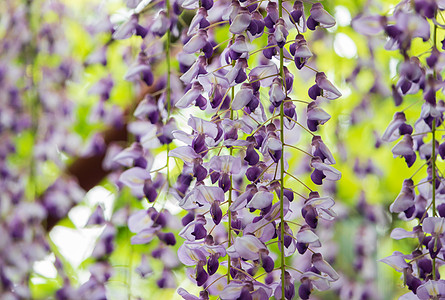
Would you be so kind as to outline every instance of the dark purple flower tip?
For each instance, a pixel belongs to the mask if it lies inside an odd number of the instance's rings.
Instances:
[[[213,0],[202,0],[201,3],[202,7],[206,9],[206,10],[210,10],[213,6],[214,4]]]
[[[265,22],[262,16],[258,11],[254,11],[252,15],[252,20],[255,21],[257,27],[257,31],[256,34],[261,35],[263,34],[265,26]],[[247,7],[249,10],[256,5],[251,5]]]
[[[437,48],[434,47],[432,51],[430,56],[426,59],[427,64],[430,68],[434,68],[434,67],[439,59],[440,53]]]
[[[162,241],[167,245],[172,246],[174,246],[176,243],[175,235],[173,233],[169,232],[165,233],[160,233],[158,234],[158,238]]]
[[[229,53],[229,57],[233,60],[238,60],[236,59],[240,58],[243,53],[237,52],[232,49],[231,49],[227,52]]]
[[[421,0],[416,0],[415,2],[414,0],[414,5],[415,11],[419,14],[424,16],[429,19],[434,19],[437,8],[437,5],[435,1]]]
[[[290,101],[286,101],[284,105],[284,115],[287,116],[292,119],[297,120],[296,110],[296,106]]]
[[[284,67],[285,79],[285,86],[287,91],[291,91],[291,90],[293,86],[294,77],[291,72],[288,71],[287,67]]]
[[[275,24],[269,15],[267,15],[264,19],[265,26],[269,29],[273,29]]]
[[[142,72],[142,79],[145,83],[147,86],[151,86],[153,84],[154,78],[152,73],[151,70],[148,69],[144,69]]]
[[[297,242],[296,245],[297,250],[300,254],[304,254],[308,248],[308,244],[307,243],[303,243]]]
[[[437,210],[441,218],[442,216],[444,219],[445,215],[445,203],[443,203],[437,206]]]
[[[277,54],[277,50],[276,47],[271,47],[276,45],[272,44],[269,44],[265,47],[267,48],[263,50],[263,55],[268,59],[273,59],[271,58]]]
[[[311,175],[311,179],[315,184],[320,185],[322,184],[322,180],[326,177],[321,170],[314,169]],[[308,124],[309,126],[309,122],[308,120]],[[315,128],[316,130],[316,127]]]
[[[240,219],[233,219],[231,222],[231,226],[233,230],[236,234],[238,234],[242,231],[240,231],[242,227],[242,223]]]
[[[272,159],[275,163],[278,163],[282,156],[282,150],[275,150],[269,149],[268,152]]]
[[[202,51],[203,51],[206,58],[211,58],[213,54],[214,51],[213,48],[212,44],[209,42],[207,42],[202,49]]]
[[[320,23],[316,21],[311,17],[313,16],[309,16],[309,18],[307,20],[307,25],[308,29],[313,30],[317,29],[316,28]]]
[[[289,52],[290,52],[292,56],[294,56],[296,51],[297,43],[295,42],[296,43],[292,43],[289,47]]]
[[[219,263],[218,258],[219,258],[219,254],[211,254],[207,262],[207,271],[210,276],[214,274],[215,274],[219,267]]]
[[[144,183],[143,191],[145,196],[149,202],[154,202],[156,199],[158,195],[158,194],[155,188],[150,180],[149,180]]]
[[[415,207],[414,205],[410,207],[404,211],[404,213],[406,217],[407,219],[408,217],[408,219],[412,217],[415,211]]]
[[[417,156],[415,152],[412,154],[402,156],[406,159],[405,160],[406,164],[408,167],[409,168],[413,167],[412,166],[416,161]]]
[[[309,299],[309,297],[311,293],[311,284],[309,280],[304,280],[303,284],[302,282],[301,284],[298,291],[299,297],[304,300]]]
[[[423,270],[423,272],[427,274],[431,274],[433,270],[432,267],[432,261],[430,259],[426,258],[421,258],[423,259],[418,260],[417,265],[418,263],[419,268]]]
[[[183,9],[182,8],[178,3],[176,0],[173,4],[173,10],[174,14],[178,16],[182,13]]]
[[[206,237],[207,233],[206,229],[205,228],[202,223],[196,223],[194,227],[194,231],[190,234],[193,235],[195,238],[195,240],[199,240]]]
[[[265,278],[265,283],[266,285],[270,285],[274,282],[274,278],[273,273],[268,273]]]
[[[206,282],[209,276],[205,270],[204,271],[203,264],[204,266],[205,262],[201,261],[199,262],[198,262],[196,270],[196,277],[197,285],[199,286],[203,286]]]
[[[251,294],[249,290],[249,288],[245,287],[243,287],[243,288],[240,295],[237,299],[238,300],[251,300],[253,299]]]
[[[413,129],[412,126],[405,123],[404,122],[401,126],[400,124],[399,131],[400,135],[402,136],[406,134],[411,135],[413,133]]]
[[[305,58],[296,56],[294,58],[294,62],[298,70],[301,70],[308,60],[309,59]]]
[[[220,173],[215,171],[211,169],[210,170],[210,176],[212,184],[213,184],[217,181],[218,181],[220,177]]]
[[[231,185],[230,177],[227,173],[223,173],[218,183],[219,183],[219,187],[223,189],[224,193],[228,191],[230,189]]]
[[[206,168],[205,168],[200,164],[195,164],[193,168],[194,177],[198,180],[196,181],[201,181],[205,179],[206,178],[208,173]]]
[[[199,107],[201,110],[205,110],[207,106],[207,100],[203,95],[199,95],[196,99],[195,102],[195,106]]]
[[[224,140],[237,140],[238,138],[238,130],[234,127],[232,127],[232,128],[224,133]]]
[[[440,238],[433,237],[429,242],[427,247],[428,247],[429,252],[432,259],[436,258],[440,251],[442,247],[442,242],[441,244]]]
[[[300,19],[303,15],[303,11],[301,10],[295,10],[295,8],[290,12],[289,19],[290,21],[296,24],[298,24],[300,20]]]
[[[417,289],[422,283],[420,279],[407,272],[405,276],[405,282],[409,289],[409,290],[413,291],[414,294],[416,294]]]
[[[284,40],[282,41],[278,41],[277,44],[279,48],[283,48],[286,43],[286,41]]]
[[[309,97],[314,100],[316,100],[318,96],[321,96],[321,90],[316,83],[315,85],[313,85],[310,89],[309,87],[308,93]]]
[[[400,80],[400,88],[402,92],[403,95],[405,95],[410,89],[412,85],[412,82],[403,78],[403,79]]]
[[[188,189],[193,178],[190,174],[181,174],[178,176],[177,185],[177,190],[181,193],[179,194],[185,195],[185,194]]]
[[[252,19],[247,29],[253,36],[257,34],[258,32],[258,28],[259,30],[257,20],[253,19]]]
[[[254,93],[258,92],[261,86],[261,84],[258,76],[253,75],[249,75],[249,82],[252,88]]]
[[[292,237],[288,235],[285,235],[284,238],[284,246],[287,248],[289,248],[290,244],[291,246],[292,241]]]
[[[11,237],[18,240],[22,239],[24,236],[25,229],[25,225],[21,219],[14,217],[10,223],[9,225],[9,229]]]
[[[162,227],[165,227],[167,223],[167,220],[164,213],[160,212],[152,212],[150,216],[154,223]]]
[[[238,84],[244,82],[247,78],[247,77],[246,73],[244,69],[241,69],[238,73],[238,74],[235,79],[235,82]]]
[[[216,201],[213,202],[210,209],[210,213],[212,217],[214,223],[217,225],[221,222],[222,216],[222,211],[220,207],[220,202],[216,200]]]
[[[247,147],[246,154],[244,158],[245,162],[246,160],[250,166],[252,166],[256,165],[259,161],[259,155],[254,148],[254,147],[252,144]]]
[[[423,96],[426,102],[431,104],[432,105],[436,105],[436,91],[432,88],[428,89],[426,89]]]
[[[295,293],[295,287],[293,282],[290,282],[286,284],[285,289],[285,297],[287,300],[291,300],[294,299]]]
[[[313,132],[317,131],[318,128],[317,127],[319,124],[319,122],[315,120],[307,120],[308,129]]]
[[[250,101],[247,105],[247,107],[250,111],[251,112],[255,111],[255,110],[259,105],[260,102],[258,96],[254,94],[251,99]],[[255,93],[258,94],[258,93],[259,92]]]
[[[148,31],[149,30],[144,27],[138,24],[137,23],[135,30],[136,28],[136,35],[140,36],[141,38],[145,38],[146,34],[147,36]]]
[[[181,222],[184,227],[194,220],[195,217],[194,212],[190,211],[182,218]]]
[[[302,208],[302,215],[306,222],[310,227],[315,229],[317,227],[318,221],[318,216],[317,212],[313,206],[307,205]]]
[[[441,41],[442,45],[442,50],[445,50],[445,38]]]
[[[167,285],[166,284],[167,279],[163,277],[161,277],[161,278],[157,280],[157,286],[162,289],[163,288]]]
[[[199,23],[199,27],[200,29],[204,29],[208,27],[209,25],[210,27],[210,22],[205,18],[207,17],[203,17]],[[210,41],[209,43],[212,45],[212,44]]]
[[[204,291],[200,291],[199,296],[200,294],[200,300],[202,299],[203,300],[209,300],[209,295],[207,290],[202,290]]]
[[[284,196],[289,200],[287,201],[292,202],[294,199],[294,194],[292,190],[288,188],[286,188],[283,190]]]
[[[207,151],[208,149],[205,143],[205,135],[203,134],[199,134],[193,139],[191,147],[195,150],[195,152],[203,157],[207,154]]]

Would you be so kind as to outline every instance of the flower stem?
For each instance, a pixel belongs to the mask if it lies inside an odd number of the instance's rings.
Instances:
[[[281,182],[280,191],[280,228],[281,232],[280,237],[280,247],[281,277],[281,299],[285,300],[285,268],[284,239],[285,230],[284,229],[284,179],[285,175],[284,170],[284,156],[285,152],[284,131],[284,100],[280,106],[280,135],[282,148],[282,152],[280,160],[280,184]],[[283,48],[280,48],[280,72],[282,81],[282,85],[285,89],[287,95],[284,71],[284,53]],[[283,11],[283,6],[282,0],[278,0],[279,16],[282,19]]]
[[[166,59],[167,67],[166,90],[167,112],[166,124],[168,123],[171,111],[171,74],[170,48],[171,38],[171,32],[170,25],[166,33],[167,37],[166,46]],[[167,144],[167,156],[166,169],[167,191],[167,195],[170,188],[170,183],[169,162],[169,158],[170,144]],[[170,0],[166,0],[166,11],[167,19],[171,20],[170,19]]]
[[[436,119],[434,118],[432,122],[432,155],[431,159],[432,171],[432,208],[433,216],[436,216],[436,160],[436,141],[435,137],[436,127]],[[434,25],[433,38],[433,51],[436,47],[437,39],[437,25]],[[432,260],[432,274],[433,280],[436,280],[436,260],[434,257]],[[435,80],[437,80],[437,75],[435,70],[433,66],[433,75]],[[435,16],[437,18],[437,11]],[[437,243],[437,238],[436,241]]]
[[[229,209],[232,203],[232,196],[233,184],[232,175],[230,175],[230,185],[228,199],[228,246],[229,248],[232,244],[232,231],[231,227],[232,217],[232,213]],[[227,278],[227,282],[230,283],[230,279],[231,259],[229,255],[228,256],[228,265]],[[233,120],[234,116],[234,112],[232,108],[232,105],[230,105],[230,119]],[[233,101],[235,94],[235,90],[233,86],[231,89],[231,100]],[[233,156],[233,147],[230,147],[230,156]],[[232,39],[234,42],[235,38],[235,35],[232,35]],[[232,66],[234,66],[236,61],[232,61]]]

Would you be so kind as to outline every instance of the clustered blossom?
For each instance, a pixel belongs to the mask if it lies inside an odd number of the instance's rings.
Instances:
[[[134,111],[135,119],[127,125],[136,141],[111,159],[127,169],[120,174],[119,182],[129,188],[134,196],[148,201],[148,209],[133,212],[128,219],[129,230],[135,234],[130,241],[134,244],[148,244],[155,238],[160,241],[160,251],[169,251],[169,247],[179,242],[178,258],[182,264],[189,267],[186,272],[191,281],[204,289],[196,297],[181,287],[177,293],[185,299],[208,299],[209,295],[217,295],[222,299],[293,299],[297,294],[303,299],[308,299],[313,290],[325,290],[340,277],[316,248],[322,246],[317,234],[319,218],[331,222],[334,218],[334,200],[312,190],[289,172],[286,133],[305,130],[312,133],[312,150],[304,153],[309,156],[313,183],[320,185],[325,181],[340,180],[341,173],[333,167],[335,160],[327,146],[316,132],[332,117],[321,107],[324,102],[337,99],[342,95],[323,72],[315,71],[314,84],[308,91],[307,109],[298,114],[297,104],[291,99],[295,76],[290,67],[276,61],[290,61],[298,71],[308,64],[313,56],[306,38],[307,29],[320,30],[334,26],[335,20],[320,3],[294,2],[293,6],[274,1],[259,4],[252,1],[164,1],[153,6],[159,10],[147,9],[138,1],[126,1],[134,14],[114,31],[114,39],[124,39],[136,35],[142,40],[138,57],[124,77],[140,85],[155,86],[159,93],[147,94]],[[175,53],[180,69],[175,71],[169,63],[164,75],[157,79],[154,74],[158,53],[169,53],[174,48],[179,50]],[[300,274],[280,262],[269,244],[278,243],[280,258],[299,255],[309,263]],[[168,230],[175,219],[162,204],[169,202],[186,211],[181,221],[180,241]],[[163,258],[164,271],[157,283],[160,288],[175,285],[170,267]],[[166,144],[167,165],[155,170],[155,149]],[[293,177],[311,191],[307,198],[292,188],[285,186]],[[191,10],[195,13],[187,28],[178,25],[178,15]],[[217,43],[215,30],[222,26],[227,29],[229,40]],[[261,51],[253,51],[253,40],[266,41]],[[294,209],[300,212],[301,225],[290,219]],[[188,118],[185,125],[178,113],[182,110]],[[140,267],[139,272],[145,276],[150,268]],[[181,171],[172,171],[171,164],[176,162]],[[167,43],[152,43],[162,38],[167,39]],[[310,16],[305,16],[305,8],[310,9]],[[295,193],[305,201],[294,199]],[[173,44],[173,36],[179,39]]]
[[[75,20],[66,4],[59,1],[8,1],[2,2],[1,12],[3,16],[0,51],[0,141],[0,185],[2,190],[0,216],[1,241],[0,246],[0,293],[4,299],[29,299],[33,297],[30,287],[33,279],[35,262],[45,259],[52,251],[47,235],[58,221],[64,219],[72,207],[82,201],[84,192],[77,182],[67,174],[62,176],[66,165],[66,157],[88,157],[104,154],[105,144],[103,136],[95,135],[84,146],[82,139],[73,129],[78,109],[68,86],[79,79],[79,73],[90,66],[107,65],[106,48],[94,49],[85,62],[67,51],[71,44],[67,37],[70,22]],[[64,286],[55,293],[57,299],[81,299],[93,294],[100,298],[105,296],[105,285],[111,275],[111,266],[105,259],[113,250],[113,241],[116,231],[110,223],[99,238],[92,255],[94,261],[90,266],[91,277],[81,287],[73,287],[62,262],[57,255],[54,265]],[[105,77],[91,88],[90,94],[99,96],[100,100],[90,116],[92,122],[99,121],[117,127],[122,124],[120,109],[104,103],[109,99],[113,81],[111,77]],[[86,28],[84,33],[93,36],[110,33],[109,22],[103,21],[103,25],[90,30]],[[88,226],[105,225],[105,219],[98,209],[89,221]],[[48,166],[53,166],[51,172],[61,177],[55,180],[53,175],[48,175]],[[25,153],[16,146],[21,144],[26,149]]]
[[[418,224],[411,229],[395,228],[390,235],[395,240],[407,238],[415,239],[418,246],[410,253],[406,254],[396,251],[392,255],[380,260],[403,274],[404,283],[411,292],[399,299],[442,299],[445,295],[445,282],[439,278],[444,255],[442,250],[445,215],[443,209],[443,175],[437,167],[439,156],[444,159],[442,141],[436,136],[443,123],[444,101],[437,98],[444,85],[441,75],[443,68],[443,47],[438,48],[437,31],[441,28],[437,17],[445,8],[443,1],[417,1],[401,1],[391,15],[384,16],[364,15],[358,16],[353,22],[354,28],[361,33],[370,36],[385,33],[387,37],[386,50],[398,50],[403,56],[403,61],[400,62],[397,82],[390,87],[396,106],[404,104],[408,95],[415,95],[417,102],[422,103],[419,118],[413,123],[408,120],[404,110],[396,113],[380,140],[384,142],[397,142],[392,149],[393,157],[403,157],[408,167],[418,165],[419,169],[410,177],[404,180],[401,191],[389,208],[390,212],[397,214],[402,221],[416,220]],[[425,57],[416,56],[411,41],[417,38],[432,46]],[[414,178],[426,165],[426,177],[416,182]]]

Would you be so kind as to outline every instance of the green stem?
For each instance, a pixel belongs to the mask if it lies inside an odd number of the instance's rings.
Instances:
[[[231,227],[232,217],[232,213],[229,209],[232,203],[232,193],[233,189],[232,185],[233,185],[232,175],[230,175],[230,185],[228,199],[228,246],[229,248],[232,244],[232,231]],[[230,279],[231,259],[229,255],[228,258],[228,265],[227,278],[227,282],[230,283],[231,277]],[[230,119],[233,120],[234,116],[234,112],[232,108],[232,105],[230,105]],[[231,98],[232,102],[235,96],[235,90],[233,86],[231,89]],[[233,156],[233,147],[230,147],[230,156]],[[232,38],[233,42],[235,40],[235,36],[233,33]],[[232,66],[234,66],[236,61],[232,61]]]
[[[280,162],[280,184],[281,182],[280,191],[280,227],[281,231],[280,238],[280,244],[281,252],[280,250],[281,274],[281,279],[282,291],[281,299],[285,300],[285,268],[284,239],[285,232],[284,223],[284,179],[285,175],[284,170],[284,156],[285,152],[284,131],[284,101],[282,101],[280,108],[280,135],[282,147],[282,150]],[[284,53],[283,48],[280,48],[280,72],[282,81],[282,85],[285,89],[287,94],[284,71]],[[281,19],[283,14],[282,0],[278,0],[279,16]]]
[[[166,49],[167,76],[166,85],[166,90],[167,112],[167,117],[166,122],[168,122],[170,117],[171,109],[171,64],[170,55],[171,35],[171,31],[169,27],[166,33],[167,34]],[[170,146],[171,145],[167,144],[167,159],[166,168],[167,190],[167,194],[168,194],[171,186],[170,181],[169,160],[169,156]],[[166,0],[166,12],[167,18],[170,22],[170,0]]]
[[[170,89],[171,84],[170,79],[171,71],[170,50],[171,37],[171,33],[170,26],[167,31],[166,52],[167,73],[166,92],[167,107],[168,117],[170,116],[171,108],[171,87]],[[169,20],[170,16],[170,1],[166,0],[166,11],[167,17]]]
[[[435,137],[436,129],[436,121],[437,120],[433,119],[432,126],[432,155],[431,159],[432,171],[432,208],[433,216],[436,216],[436,141]],[[437,25],[434,25],[433,38],[433,51],[436,47],[437,39]],[[432,272],[433,280],[436,280],[436,258],[432,259]],[[433,75],[435,80],[437,79],[437,75],[435,70],[433,66]],[[437,13],[436,11],[436,15],[437,17]],[[437,243],[437,238],[436,241]]]

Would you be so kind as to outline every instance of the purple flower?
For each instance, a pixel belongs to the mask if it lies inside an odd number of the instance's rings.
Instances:
[[[275,24],[278,20],[279,19],[279,15],[278,11],[277,4],[276,2],[269,1],[266,8],[267,15],[266,16],[264,19],[265,24],[269,29],[273,29],[273,28]]]
[[[307,108],[307,123],[309,130],[313,131],[317,131],[317,129],[318,125],[322,125],[326,123],[331,117],[329,114],[322,109],[313,101],[313,102],[309,103],[308,107]]]
[[[167,31],[170,27],[170,21],[167,17],[167,13],[163,10],[161,10],[155,18],[153,22],[150,27],[150,31],[154,34],[160,37],[162,37]]]
[[[119,178],[120,182],[121,182],[130,188],[134,196],[141,198],[144,196],[143,189],[145,180],[147,180],[151,178],[151,177],[148,171],[142,168],[138,167],[134,167],[132,168],[127,170],[122,173]]]
[[[333,100],[339,98],[342,94],[338,90],[327,78],[324,72],[318,72],[316,75],[315,81],[317,85],[322,91],[322,96],[328,99]]]
[[[153,75],[151,71],[151,69],[148,63],[148,59],[146,54],[143,50],[139,54],[138,61],[134,65],[130,67],[125,76],[125,80],[133,81],[141,79],[147,86],[149,86],[153,84]]]
[[[435,299],[440,299],[444,297],[445,297],[445,280],[441,280],[433,281],[435,280],[430,280],[418,287],[416,291],[417,297],[422,300]]]
[[[241,258],[249,260],[254,260],[259,259],[259,253],[261,249],[265,250],[266,246],[256,237],[253,235],[246,235],[242,237],[236,237],[235,241],[233,245],[227,249],[227,253],[228,253],[230,257],[235,258],[241,257]]]
[[[284,20],[281,18],[279,18],[276,23],[274,27],[275,31],[274,32],[275,39],[277,43],[277,45],[281,48],[283,48],[286,42],[287,36],[288,36],[288,32],[286,28]]]
[[[307,62],[313,55],[308,46],[306,40],[305,40],[303,35],[299,34],[298,34],[295,39],[295,43],[291,44],[290,49],[291,54],[294,56],[294,60],[296,67],[300,70]]]
[[[406,179],[408,180],[404,180],[401,192],[399,194],[393,203],[391,204],[390,209],[391,212],[399,213],[404,211],[413,206],[414,204],[415,195],[414,188],[414,184],[412,180],[410,179]]]
[[[289,16],[290,21],[298,25],[300,31],[305,32],[306,30],[305,26],[306,26],[304,11],[304,6],[302,1],[295,1],[293,5],[293,8]]]
[[[416,154],[413,149],[413,140],[410,134],[405,134],[402,140],[393,147],[392,152],[394,156],[394,157],[403,156],[409,168],[410,167],[414,164],[414,163],[416,159]]]
[[[307,25],[309,29],[314,30],[316,26],[319,26],[323,28],[328,28],[333,27],[336,23],[334,18],[326,11],[321,3],[317,3],[313,4],[310,10],[311,15],[309,17],[307,21]]]
[[[236,60],[241,57],[243,58],[247,58],[249,49],[247,44],[245,40],[245,36],[243,35],[239,35],[235,38],[235,42],[230,46],[229,55],[231,59]]]
[[[229,31],[233,34],[240,34],[244,32],[249,26],[251,22],[252,17],[248,9],[244,7],[241,7],[238,11],[230,26]]]
[[[359,33],[364,35],[371,36],[380,34],[383,30],[384,28],[383,19],[381,16],[371,15],[365,15],[359,14],[352,20],[351,24],[355,31]]]

